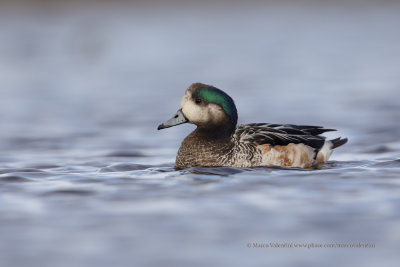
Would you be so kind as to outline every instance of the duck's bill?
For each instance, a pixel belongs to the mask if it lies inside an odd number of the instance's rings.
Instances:
[[[189,122],[188,121],[184,115],[182,111],[182,109],[179,109],[175,115],[170,119],[164,123],[159,125],[158,127],[158,131],[159,130],[171,127],[185,123]]]

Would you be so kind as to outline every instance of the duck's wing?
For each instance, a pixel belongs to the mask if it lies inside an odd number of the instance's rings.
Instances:
[[[250,143],[257,145],[267,144],[272,146],[281,145],[287,145],[291,143],[298,144],[305,144],[317,150],[321,149],[325,142],[325,137],[319,135],[329,131],[337,131],[334,129],[326,129],[320,126],[297,125],[287,124],[252,123],[238,126],[234,134],[234,136],[239,142]]]

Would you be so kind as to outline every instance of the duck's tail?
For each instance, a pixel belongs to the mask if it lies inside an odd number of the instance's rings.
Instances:
[[[343,138],[343,139],[340,137],[338,137],[338,138],[330,140],[331,143],[332,141],[332,148],[330,149],[334,149],[343,145],[347,143],[348,141],[348,139],[347,138]]]
[[[346,138],[342,139],[340,136],[339,138],[333,139],[325,142],[324,146],[315,154],[315,159],[314,157],[313,165],[316,167],[320,166],[324,163],[328,161],[334,149],[347,143],[348,139]]]

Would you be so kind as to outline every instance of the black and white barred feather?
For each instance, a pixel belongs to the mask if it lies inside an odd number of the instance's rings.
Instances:
[[[291,143],[296,144],[304,144],[313,148],[317,151],[321,149],[327,139],[319,134],[332,131],[337,131],[334,129],[327,129],[320,126],[299,125],[287,124],[254,123],[251,124],[239,125],[234,134],[234,138],[241,143],[249,143],[259,145],[267,144],[273,146],[279,145],[284,146]],[[336,138],[338,139],[329,140],[333,143],[333,148],[337,147],[347,142],[347,139]]]

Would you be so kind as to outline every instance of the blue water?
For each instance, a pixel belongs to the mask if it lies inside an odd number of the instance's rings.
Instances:
[[[68,4],[31,6],[1,5],[0,13],[0,266],[187,266],[294,266],[397,266],[400,235],[400,104],[398,100],[400,91],[399,63],[400,59],[400,5],[397,1],[373,2],[293,2],[192,4],[177,1],[169,3]],[[174,159],[181,140],[195,128],[188,124],[157,132],[156,127],[175,113],[185,90],[193,81],[212,84],[224,90],[234,98],[239,112],[239,123],[262,122],[320,125],[340,130],[327,136],[349,137],[349,143],[335,151],[329,163],[321,170],[305,170],[270,167],[250,169],[220,168],[194,168],[180,171],[174,170]],[[252,243],[269,244],[373,244],[374,248],[254,248]]]

